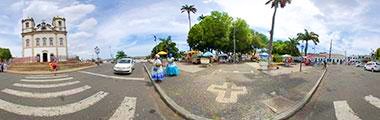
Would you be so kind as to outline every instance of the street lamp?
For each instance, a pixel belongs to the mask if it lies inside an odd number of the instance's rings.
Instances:
[[[300,68],[300,72],[302,72],[302,64],[304,60],[302,53],[303,49],[304,49],[304,45],[301,45],[301,59]]]
[[[99,63],[98,63],[100,59],[99,57],[100,49],[97,45],[94,49],[95,52],[97,56],[97,65],[99,65]]]
[[[235,40],[236,27],[234,23],[233,25],[233,50],[234,48],[233,53],[234,51],[233,55],[234,53],[234,58],[233,62],[236,63],[236,38]]]

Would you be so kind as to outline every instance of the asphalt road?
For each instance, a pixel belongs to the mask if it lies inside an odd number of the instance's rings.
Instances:
[[[325,78],[322,83],[320,87],[312,98],[310,102],[299,112],[294,116],[289,119],[291,120],[337,120],[380,120],[380,76],[380,72],[372,72],[366,71],[361,68],[357,68],[352,66],[343,66],[333,65],[329,67],[329,68]]]
[[[151,84],[145,71],[142,64],[136,64],[134,73],[127,75],[114,75],[112,69],[112,64],[104,64],[100,66],[79,72],[60,74],[56,76],[46,75],[18,75],[14,74],[0,73],[0,120],[118,120],[133,119],[140,120],[181,119],[164,104],[161,100]]]

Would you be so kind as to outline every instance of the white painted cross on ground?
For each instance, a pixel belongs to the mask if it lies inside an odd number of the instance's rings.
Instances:
[[[229,83],[227,82],[222,85],[222,86],[213,84],[208,87],[207,91],[214,92],[212,93],[217,93],[216,101],[220,103],[236,103],[238,99],[238,95],[246,94],[248,93],[246,87],[239,87],[235,84],[233,83]]]

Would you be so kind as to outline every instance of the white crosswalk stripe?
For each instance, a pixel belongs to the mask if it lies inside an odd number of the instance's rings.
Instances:
[[[366,95],[364,99],[368,102],[374,106],[377,106],[375,107],[380,108],[380,99],[371,95],[368,95],[367,97]]]
[[[12,95],[23,97],[34,98],[53,98],[63,96],[67,96],[79,93],[91,88],[90,86],[86,85],[85,86],[69,90],[61,91],[57,92],[41,93],[37,93],[21,91],[10,89],[7,88],[2,90],[2,92]]]
[[[48,117],[64,115],[74,113],[86,109],[100,101],[108,95],[109,93],[103,91],[99,91],[91,96],[70,104],[54,106],[31,106],[14,103],[11,101],[7,101],[0,98],[0,110],[6,111],[20,115],[32,116],[41,117]],[[68,81],[74,79],[73,77],[65,76],[57,76],[35,75],[37,76],[32,76],[24,77],[27,79],[21,79],[19,83],[15,83],[12,85],[21,88],[33,88],[32,90],[36,89],[55,88],[68,86],[78,84],[81,82],[79,81]],[[6,88],[1,90],[2,93],[4,93],[22,98],[27,98],[51,100],[49,98],[54,98],[64,96],[70,96],[76,94],[78,94],[92,88],[88,85],[84,85],[84,86],[72,89],[60,91],[50,92],[42,92],[24,91],[18,90],[14,88]],[[135,116],[134,117],[136,106],[136,97],[125,97],[118,108],[115,111],[109,120],[132,120]],[[132,80],[144,80],[139,78],[132,78]],[[64,82],[56,83],[58,81],[66,81],[68,82]],[[54,83],[48,83],[52,81]]]
[[[68,77],[68,75],[59,75],[55,76],[51,75],[36,75],[32,76],[28,76],[24,78],[29,79],[44,79],[51,78],[51,79],[55,78],[59,78]]]
[[[67,86],[77,84],[81,82],[79,81],[74,81],[70,82],[63,83],[53,84],[26,84],[18,83],[14,83],[13,86],[21,87],[30,88],[53,88]]]
[[[117,79],[126,80],[142,81],[148,81],[144,79],[146,78],[139,78],[125,77],[113,76],[101,74],[95,73],[84,71],[80,71],[78,72],[83,73],[93,75],[102,77],[107,78]]]
[[[23,79],[21,79],[21,81],[26,82],[53,82],[64,81],[71,80],[74,78],[72,77],[66,77],[68,78],[64,78],[52,79],[38,80]]]
[[[124,99],[117,110],[115,112],[109,120],[132,120],[134,117],[134,115],[136,107],[136,98],[134,97],[125,97]]]
[[[353,111],[348,104],[347,101],[334,101],[333,104],[334,102],[335,113],[337,120],[361,120]]]
[[[1,99],[0,100],[0,109],[2,109],[6,111],[21,115],[36,116],[45,117],[62,115],[76,112],[82,110],[91,106],[99,101],[109,94],[109,93],[101,91],[89,97],[78,102],[65,105],[61,106],[45,107],[37,107],[21,105],[5,101]]]

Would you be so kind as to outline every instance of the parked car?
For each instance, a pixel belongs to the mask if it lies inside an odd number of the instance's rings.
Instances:
[[[364,69],[367,70],[369,70],[373,72],[376,71],[380,71],[380,63],[376,62],[368,62],[368,63],[364,65]]]
[[[129,74],[133,72],[134,68],[134,64],[135,64],[134,60],[130,58],[123,58],[119,60],[118,60],[116,64],[114,65],[113,69],[115,74],[121,73],[125,73]]]
[[[355,65],[355,67],[364,67],[365,64],[361,62],[356,62]]]

